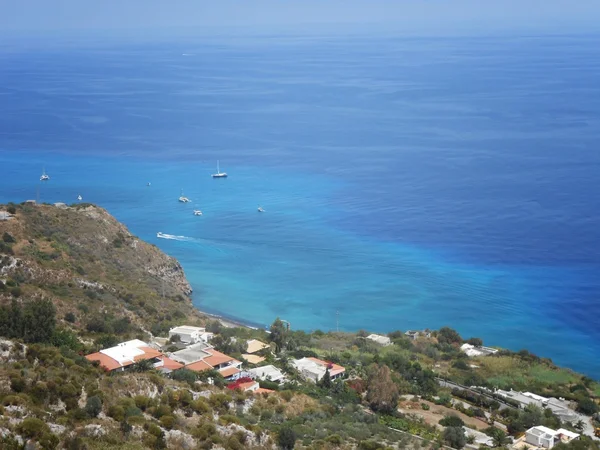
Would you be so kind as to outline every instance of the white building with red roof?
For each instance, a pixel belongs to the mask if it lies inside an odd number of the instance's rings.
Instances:
[[[169,372],[183,367],[183,365],[172,360],[157,350],[151,347],[146,343],[138,339],[134,339],[100,351],[85,356],[90,361],[96,361],[108,371],[122,371],[127,367],[137,362],[144,360],[151,360],[156,369]]]

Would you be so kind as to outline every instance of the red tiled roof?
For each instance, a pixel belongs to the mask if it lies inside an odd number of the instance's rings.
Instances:
[[[345,368],[337,364],[329,362],[312,357],[307,358],[314,362],[325,367],[329,367],[329,371],[331,376],[334,376],[345,372]]]
[[[184,365],[165,356],[161,356],[160,358],[163,362],[163,366],[161,367],[171,370],[176,370],[181,368],[185,366]]]
[[[270,389],[264,388],[260,388],[260,387],[254,391],[253,392],[258,394],[263,393],[271,393],[276,391]]]
[[[204,361],[205,360],[201,360],[194,363],[186,365],[185,368],[191,370],[200,372],[203,371],[211,370],[214,368],[209,364]]]
[[[238,368],[231,366],[230,366],[219,371],[220,374],[225,378],[236,374],[241,372]]]
[[[99,352],[97,352],[85,356],[86,359],[90,361],[99,361],[100,365],[110,371],[123,367],[116,360],[110,357]]]
[[[212,355],[202,359],[207,363],[214,367],[219,365],[225,363],[233,361],[237,362],[235,359],[214,349],[207,349],[206,351]]]
[[[145,354],[134,357],[134,361],[137,362],[143,360],[155,358],[162,356],[162,353],[154,348],[148,347],[143,346],[138,349],[144,351],[144,353]]]

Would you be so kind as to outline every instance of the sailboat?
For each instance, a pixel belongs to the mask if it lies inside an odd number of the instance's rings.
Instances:
[[[212,174],[212,177],[215,178],[225,178],[228,176],[227,173],[223,172],[220,172],[219,163],[219,161],[217,161],[217,173]]]
[[[196,210],[198,209],[194,210],[193,211],[194,216],[202,216],[202,211],[200,210]]]
[[[82,201],[82,199],[83,199],[81,195],[78,195],[77,199],[78,201]]]
[[[51,178],[46,174],[44,167],[43,172],[40,178],[40,181],[47,181]]]
[[[183,193],[183,188],[181,191],[181,194],[178,200],[180,202],[185,203],[190,202],[190,199],[184,196]]]

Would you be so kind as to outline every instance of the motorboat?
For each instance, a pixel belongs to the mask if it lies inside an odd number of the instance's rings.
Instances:
[[[225,178],[228,176],[227,173],[223,172],[220,172],[219,161],[217,161],[217,172],[213,174],[212,175],[213,178]]]
[[[261,212],[265,212],[265,211],[260,205],[258,208],[258,212],[263,213]]]
[[[40,178],[40,181],[47,181],[51,178],[46,174],[44,167],[43,172]]]
[[[157,235],[158,238],[163,238],[165,237],[164,233],[160,232],[158,232]]]
[[[202,216],[202,211],[200,210],[194,210],[193,212],[194,216]]]

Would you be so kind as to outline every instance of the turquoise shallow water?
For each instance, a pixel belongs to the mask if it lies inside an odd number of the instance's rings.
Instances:
[[[194,303],[201,309],[265,327],[278,315],[302,329],[335,329],[338,311],[340,329],[382,331],[451,325],[465,336],[482,336],[487,344],[519,349],[524,347],[581,371],[600,377],[598,246],[600,239],[598,190],[600,89],[595,81],[600,70],[595,37],[432,39],[322,36],[310,38],[194,39],[148,44],[99,44],[77,47],[42,46],[26,49],[4,48],[0,54],[0,165],[0,200],[75,201],[77,194],[106,208],[134,232],[180,260],[194,288]],[[211,178],[217,158],[230,177],[224,181]],[[38,181],[43,165],[52,178],[47,184]],[[176,202],[182,188],[191,204]],[[158,240],[157,231],[180,237]],[[191,214],[196,207],[204,211],[202,218]],[[259,203],[267,212],[257,213]]]

